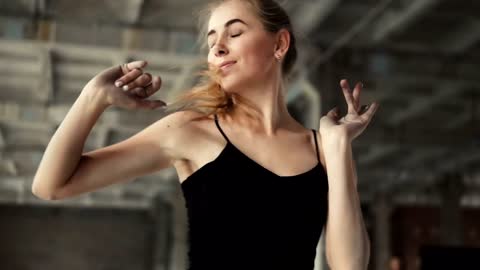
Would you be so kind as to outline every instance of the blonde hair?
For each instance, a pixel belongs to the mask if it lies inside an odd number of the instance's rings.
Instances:
[[[182,93],[174,102],[168,105],[165,109],[167,113],[183,110],[192,110],[200,113],[205,117],[215,114],[228,114],[240,111],[256,119],[259,111],[250,101],[235,93],[230,93],[223,90],[220,83],[220,72],[216,67],[209,68],[207,63],[207,68],[198,74],[200,77],[200,82],[191,89]],[[243,1],[249,4],[257,14],[261,20],[265,30],[272,33],[276,33],[282,29],[287,29],[290,34],[290,46],[286,54],[282,64],[282,73],[285,79],[289,75],[296,61],[297,55],[297,51],[292,26],[288,15],[284,9],[277,3],[273,0],[235,0],[236,1]],[[198,41],[201,45],[203,50],[206,48],[206,42],[202,42],[206,35],[208,19],[215,8],[223,3],[234,0],[218,0],[211,2],[203,9],[199,13],[199,19],[200,33]]]

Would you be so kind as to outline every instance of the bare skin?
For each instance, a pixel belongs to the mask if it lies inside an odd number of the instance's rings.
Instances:
[[[112,67],[98,74],[86,85],[49,143],[35,175],[31,192],[45,200],[58,200],[89,192],[117,183],[129,181],[141,176],[174,166],[181,181],[218,156],[227,143],[216,127],[211,117],[201,120],[193,120],[200,115],[193,112],[177,112],[160,119],[127,140],[86,153],[82,153],[84,143],[93,126],[103,111],[112,106],[128,109],[156,109],[166,102],[147,100],[149,96],[160,89],[161,79],[144,72],[146,61],[137,61],[121,67]],[[288,176],[299,174],[316,166],[315,146],[311,131],[295,121],[288,112],[283,93],[284,84],[281,67],[290,42],[289,32],[283,29],[273,34],[265,31],[260,20],[242,1],[227,1],[217,8],[210,17],[208,42],[210,49],[207,62],[218,67],[227,60],[235,63],[223,68],[222,86],[225,91],[234,92],[251,101],[260,110],[260,119],[254,121],[241,115],[220,117],[220,125],[235,146],[254,161],[277,175]],[[361,110],[360,105],[361,84],[357,84],[352,91],[345,79],[340,82],[348,107],[348,113],[342,117],[334,109],[320,119],[320,128],[317,132],[322,164],[328,175],[329,195],[329,208],[326,227],[326,248],[327,260],[332,269],[367,269],[369,259],[370,245],[361,213],[360,202],[356,188],[357,179],[351,146],[351,142],[364,131],[378,108],[378,103],[373,103],[368,110]],[[117,80],[129,85],[127,92],[114,85]]]
[[[66,198],[94,190],[115,183],[129,180],[136,176],[151,172],[168,166],[170,160],[164,152],[156,153],[154,148],[159,147],[151,134],[161,127],[161,123],[151,126],[129,139],[117,144],[86,153],[82,153],[86,138],[102,112],[110,106],[116,106],[128,109],[151,109],[164,105],[163,101],[150,101],[144,100],[157,91],[161,85],[160,77],[153,77],[147,73],[143,73],[142,68],[148,64],[144,61],[137,61],[121,66],[115,66],[102,71],[88,82],[51,139],[46,149],[33,180],[32,191],[38,197],[49,200]],[[130,90],[125,91],[114,85],[116,80],[122,80],[124,85],[130,85]],[[136,153],[143,151],[143,155],[136,156]]]
[[[160,89],[161,83],[160,79],[142,71],[147,65],[146,61],[128,62],[128,68],[112,67],[100,73],[87,84],[50,141],[35,175],[31,191],[40,198],[48,200],[57,200],[76,196],[118,183],[131,181],[137,177],[175,166],[181,182],[201,167],[216,158],[225,146],[226,142],[215,126],[212,118],[196,119],[201,115],[195,112],[183,111],[166,116],[125,141],[85,153],[81,152],[86,139],[97,119],[108,107],[115,106],[127,109],[153,109],[163,106],[164,101],[148,101],[141,86],[146,86],[149,96]],[[266,147],[261,151],[251,147],[252,135],[243,130],[244,135],[231,119],[221,117],[220,124],[232,142],[246,154],[261,165],[279,175],[295,175],[312,168],[316,163],[316,158],[313,138],[310,130],[304,128],[299,124],[284,132],[280,132],[276,140],[263,136],[255,135],[256,144]],[[295,160],[270,160],[270,156],[287,156],[297,153]],[[119,80],[130,86],[130,90],[124,91],[113,84]],[[301,165],[291,167],[291,163]]]
[[[226,134],[232,144],[250,158],[261,166],[280,176],[290,176],[300,174],[316,166],[317,161],[314,138],[311,130],[300,126],[295,126],[288,130],[283,130],[278,132],[274,139],[270,136],[253,135],[239,127],[227,117],[219,117],[219,123],[222,129]],[[191,151],[185,152],[189,157],[183,160],[177,160],[174,164],[181,182],[200,168],[206,164],[214,160],[221,152],[227,143],[215,125],[212,117],[206,120],[196,121],[192,124],[197,130],[198,139],[193,143],[190,143],[185,147]],[[317,138],[319,141],[319,152],[322,151],[320,138],[317,131]],[[322,152],[321,153],[321,164],[325,169],[325,163]]]
[[[227,115],[219,120],[222,128],[232,143],[247,156],[261,166],[280,176],[290,176],[302,173],[314,167],[317,163],[315,145],[311,130],[304,127],[289,114],[284,100],[281,67],[281,60],[288,50],[289,42],[289,35],[288,31],[283,30],[276,34],[269,33],[265,31],[262,24],[245,4],[238,1],[226,2],[215,9],[210,18],[208,28],[207,42],[210,49],[208,55],[208,61],[210,65],[219,67],[222,71],[222,86],[227,92],[238,93],[251,102],[260,110],[260,119],[253,120],[241,115]],[[187,159],[174,163],[181,181],[203,166],[217,157],[225,146],[226,142],[211,120],[195,124],[209,139],[201,144],[210,146],[197,149],[193,144],[190,149],[195,149]],[[229,67],[222,69],[220,65],[229,61],[235,62]],[[326,167],[321,146],[320,148],[322,165]],[[317,138],[321,145],[321,139],[317,131]],[[208,143],[213,137],[214,143]]]

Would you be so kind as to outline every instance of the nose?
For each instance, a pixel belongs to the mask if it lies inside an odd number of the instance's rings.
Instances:
[[[225,48],[220,48],[216,50],[215,54],[217,57],[224,56],[227,52]]]
[[[218,57],[224,56],[228,54],[228,52],[229,52],[227,48],[224,44],[224,43],[219,41],[215,46],[214,51],[215,56]]]

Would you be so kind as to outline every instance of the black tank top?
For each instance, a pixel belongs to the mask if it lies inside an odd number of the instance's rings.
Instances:
[[[320,161],[316,132],[312,130],[315,141],[318,164],[312,169],[294,176],[280,176],[263,167],[244,154],[231,143],[221,128],[215,114],[215,124],[228,143],[216,158],[196,171],[181,183],[181,189],[185,199],[188,222],[188,256],[189,270],[255,270],[313,270],[317,244],[326,221],[328,205],[327,198],[328,186],[327,175]]]

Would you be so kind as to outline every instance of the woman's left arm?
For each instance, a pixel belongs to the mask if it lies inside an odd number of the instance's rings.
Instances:
[[[360,201],[357,189],[357,175],[352,150],[352,140],[363,132],[378,108],[378,103],[374,103],[364,112],[360,106],[360,100],[359,96],[362,85],[358,83],[352,93],[345,79],[340,82],[348,105],[348,112],[344,117],[340,118],[336,109],[332,110],[320,120],[320,131],[322,138],[322,144],[325,160],[329,186],[328,197],[328,214],[325,235],[326,239],[327,261],[332,270],[367,269],[370,256],[370,243],[368,234],[363,220]]]
[[[329,254],[328,262],[331,268],[335,270],[340,269],[367,269],[370,253],[370,246],[369,239],[362,216],[360,201],[357,190],[356,185],[357,180],[353,162],[351,144],[346,140],[339,140],[335,142],[324,142],[324,147],[325,159],[328,175],[329,190],[328,193],[328,213],[326,229],[326,248]]]

